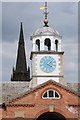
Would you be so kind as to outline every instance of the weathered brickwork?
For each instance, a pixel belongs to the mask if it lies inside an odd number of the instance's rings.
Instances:
[[[14,100],[10,103],[6,105],[6,109],[4,110],[3,111],[3,118],[11,118],[20,117],[22,116],[24,118],[37,118],[42,114],[46,112],[49,112],[50,110],[50,105],[54,106],[53,107],[53,111],[51,112],[57,112],[64,116],[66,118],[78,118],[78,112],[79,108],[78,101],[78,95],[74,92],[68,89],[67,88],[60,85],[59,84],[59,83],[48,81],[49,82],[45,82],[47,83],[40,86],[40,84],[38,87],[34,88],[33,89],[28,91],[27,93],[22,96]],[[61,98],[59,99],[44,99],[42,98],[42,94],[47,90],[49,89],[52,89],[57,91],[61,96]]]

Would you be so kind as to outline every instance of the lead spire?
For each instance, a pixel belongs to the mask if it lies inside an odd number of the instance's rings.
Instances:
[[[21,23],[20,32],[18,46],[18,48],[17,57],[15,70],[13,67],[13,73],[11,77],[11,81],[30,81],[30,68],[28,71],[27,67],[26,58],[25,50],[25,46],[24,37],[23,30],[22,21]]]

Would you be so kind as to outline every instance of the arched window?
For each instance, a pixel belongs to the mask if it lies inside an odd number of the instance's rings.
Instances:
[[[56,47],[56,51],[58,51],[58,40],[56,38],[55,43]]]
[[[36,40],[37,50],[40,51],[40,40],[38,39]]]
[[[50,52],[51,48],[51,40],[48,38],[46,38],[44,44],[46,47],[47,45],[47,50],[49,50]]]
[[[46,91],[45,91],[42,96],[43,99],[60,99],[61,97],[61,95],[56,91],[51,89]]]

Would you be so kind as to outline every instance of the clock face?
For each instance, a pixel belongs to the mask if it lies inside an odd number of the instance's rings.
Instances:
[[[50,73],[54,71],[56,67],[56,63],[55,59],[51,56],[44,56],[40,61],[40,67],[43,72]]]

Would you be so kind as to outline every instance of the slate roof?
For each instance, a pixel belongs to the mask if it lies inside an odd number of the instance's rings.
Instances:
[[[78,85],[80,89],[80,82],[79,84],[75,83],[74,84],[72,83],[73,84],[68,83],[68,86],[65,86],[61,84],[54,81],[49,80],[49,81],[46,82],[42,84],[37,86],[37,87],[30,89],[29,86],[29,82],[14,82],[4,83],[0,84],[0,89],[2,86],[2,91],[0,91],[0,103],[6,103],[7,104],[17,98],[21,98],[20,97],[25,95],[26,94],[30,93],[31,91],[35,91],[34,90],[44,86],[45,85],[49,82],[51,82],[51,83],[56,85],[57,87],[57,85],[63,88],[64,90],[65,88],[68,92],[72,92],[74,94],[78,95],[79,94],[78,91]],[[71,87],[69,86],[74,86],[72,87]],[[77,87],[73,87],[75,86]],[[1,94],[2,92],[2,96]]]
[[[29,82],[7,82],[9,83],[4,83],[0,84],[0,89],[2,86],[2,91],[0,91],[0,103],[2,103],[6,102],[7,103],[12,100],[18,97],[19,95],[20,97],[22,93],[23,94],[27,91],[29,90]]]

